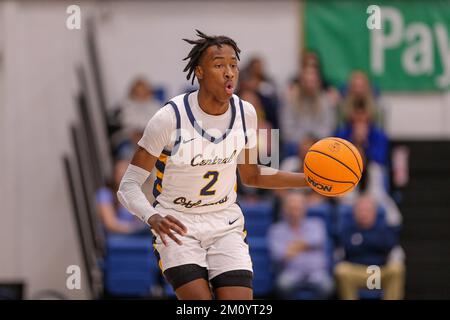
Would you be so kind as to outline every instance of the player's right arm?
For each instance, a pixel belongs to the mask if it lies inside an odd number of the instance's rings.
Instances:
[[[187,229],[179,220],[170,215],[161,216],[149,202],[141,189],[142,185],[146,181],[154,167],[157,160],[156,154],[160,154],[164,147],[170,139],[172,128],[171,119],[171,115],[168,109],[161,109],[149,122],[142,138],[138,143],[139,146],[121,181],[117,195],[119,200],[128,210],[150,226],[154,232],[160,236],[162,242],[167,246],[166,236],[168,236],[181,246],[182,242],[174,235],[172,230],[181,235],[186,235]],[[166,123],[167,130],[162,130],[160,125]]]

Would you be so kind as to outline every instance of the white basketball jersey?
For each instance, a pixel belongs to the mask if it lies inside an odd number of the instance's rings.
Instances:
[[[189,101],[189,93],[175,97],[167,103],[173,107],[176,116],[177,128],[175,144],[170,152],[164,149],[156,163],[156,179],[154,185],[153,194],[156,200],[154,205],[159,204],[163,207],[190,213],[204,213],[216,211],[226,208],[236,202],[236,173],[238,157],[247,142],[246,126],[242,101],[234,94],[230,100],[231,118],[227,131],[220,137],[215,138],[206,133],[202,126],[200,119],[195,119]]]

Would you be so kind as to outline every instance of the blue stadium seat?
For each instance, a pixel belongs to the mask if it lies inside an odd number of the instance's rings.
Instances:
[[[256,237],[262,237],[266,236],[268,230],[273,220],[273,201],[265,201],[253,203],[243,201],[239,203],[240,206],[245,218],[245,228],[249,236]]]
[[[166,296],[171,299],[176,299],[176,295],[175,292],[170,284],[165,280],[164,281],[164,291]]]
[[[261,297],[269,295],[273,289],[273,272],[269,255],[267,244],[267,239],[264,237],[248,237],[248,241],[250,249],[250,254],[252,259],[254,275],[253,284],[253,290],[255,297]]]
[[[267,239],[264,237],[257,237],[249,236],[247,239],[250,248],[250,252],[261,253],[266,253],[268,252]]]
[[[265,200],[267,201],[250,202],[246,201],[240,201],[239,204],[246,218],[257,218],[268,217],[272,218],[273,205],[273,201],[269,200]]]
[[[154,87],[153,89],[153,93],[156,99],[161,102],[161,105],[167,102],[167,97],[166,90],[165,88],[161,86],[162,87]]]
[[[298,154],[298,144],[296,143],[285,143],[283,147],[284,155],[285,158],[290,156],[294,156]]]
[[[112,235],[107,238],[107,252],[104,265],[105,271],[105,288],[109,294],[117,296],[122,296],[145,297],[150,295],[153,287],[158,285],[159,270],[156,258],[153,251],[152,240],[151,236],[138,236]]]

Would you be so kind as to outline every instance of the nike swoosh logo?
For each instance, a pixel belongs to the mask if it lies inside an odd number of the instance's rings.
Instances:
[[[232,221],[229,221],[229,225],[231,225],[236,222],[239,218],[236,219]]]
[[[194,138],[187,140],[182,139],[184,140],[182,140],[183,144],[187,143],[197,138],[195,138],[194,136]]]

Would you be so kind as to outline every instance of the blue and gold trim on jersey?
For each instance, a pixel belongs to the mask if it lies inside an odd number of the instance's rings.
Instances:
[[[163,150],[163,151],[159,157],[155,164],[156,170],[156,177],[153,188],[153,195],[155,199],[161,194],[162,190],[162,183],[164,175],[165,168],[170,152]]]
[[[173,152],[170,152],[166,151],[170,157],[171,153],[176,154],[178,151],[181,141],[182,138],[180,133],[181,125],[181,118],[180,113],[178,107],[173,101],[170,101],[166,103],[170,105],[171,105],[175,113],[176,119],[176,137],[172,151]],[[166,150],[163,150],[163,154],[164,152]]]
[[[192,112],[191,107],[189,103],[189,96],[193,91],[184,95],[183,99],[186,113],[189,120],[192,126],[202,137],[211,142],[217,144],[224,140],[228,135],[231,131],[234,125],[236,116],[236,108],[233,96],[230,98],[231,112],[231,119],[228,127],[224,134],[221,137],[217,138],[209,135],[204,129],[200,127]]]
[[[162,190],[162,185],[164,174],[166,164],[168,159],[172,154],[176,154],[178,150],[181,140],[180,130],[181,126],[181,118],[180,113],[177,106],[173,101],[170,101],[165,104],[170,105],[173,109],[175,113],[176,119],[176,129],[177,135],[172,151],[164,149],[161,153],[158,159],[155,164],[156,172],[156,177],[153,188],[153,195],[155,199],[153,206],[156,206],[158,202],[156,199],[161,194]]]

